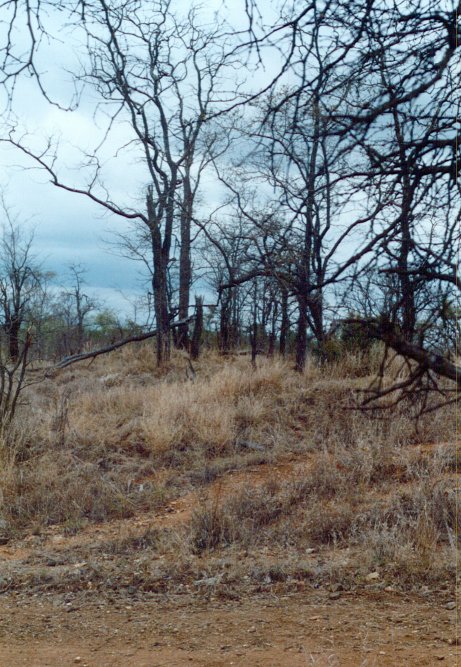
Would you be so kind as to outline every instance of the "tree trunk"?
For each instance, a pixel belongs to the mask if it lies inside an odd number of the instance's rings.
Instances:
[[[299,372],[304,372],[307,349],[307,327],[308,323],[307,314],[307,298],[303,293],[298,296],[298,306],[299,310],[296,340],[296,356],[295,369]]]
[[[187,319],[189,311],[190,288],[192,275],[191,258],[191,229],[192,207],[193,197],[191,187],[189,169],[186,169],[186,173],[183,179],[184,196],[183,198],[180,222],[180,232],[181,242],[179,264],[179,311],[178,315],[180,320]],[[176,346],[182,349],[188,349],[189,343],[189,335],[188,324],[178,328]]]
[[[282,316],[281,319],[280,335],[279,342],[279,353],[285,357],[286,351],[286,346],[289,328],[290,324],[288,312],[288,294],[287,290],[283,290],[282,294],[281,309]]]
[[[268,346],[268,351],[267,353],[269,357],[273,357],[275,351],[275,347],[276,335],[274,330],[272,329],[269,335]]]
[[[152,189],[148,187],[147,203],[153,258],[153,276],[152,283],[153,291],[154,309],[156,320],[157,334],[156,343],[157,366],[161,366],[170,359],[170,338],[169,315],[168,280],[169,243],[170,227],[171,221],[167,221],[164,241],[162,245],[161,234],[152,196]],[[171,218],[172,211],[168,211]]]
[[[412,244],[410,223],[408,210],[404,210],[402,214],[402,235],[400,251],[398,262],[400,285],[400,298],[402,318],[402,332],[406,340],[410,342],[413,341],[416,328],[416,319],[415,296],[413,281],[409,274],[409,260]]]
[[[156,318],[156,324],[158,333],[156,338],[157,350],[157,363],[159,367],[169,360],[170,356],[170,343],[169,316],[168,301],[166,287],[166,272],[163,272],[161,267],[154,270],[153,286],[154,300],[154,306]]]
[[[318,345],[319,358],[322,362],[327,360],[327,354],[325,348],[326,337],[324,328],[323,307],[323,298],[321,290],[318,290],[316,294],[313,294],[309,301],[309,310],[312,321],[313,333]]]
[[[19,355],[19,341],[20,323],[13,320],[9,325],[7,331],[8,340],[9,354],[10,359],[14,362],[18,359]]]
[[[231,305],[229,296],[223,292],[221,299],[220,319],[219,340],[219,347],[222,354],[227,354],[230,349],[230,314],[231,316],[230,307]]]
[[[271,357],[273,356],[275,351],[276,337],[276,330],[278,314],[278,309],[279,303],[275,296],[273,298],[272,309],[271,326],[268,343],[268,356]]]
[[[400,246],[397,262],[400,292],[398,299],[402,322],[402,333],[407,341],[413,341],[416,328],[416,314],[414,282],[409,273],[412,248],[413,244],[412,233],[412,210],[413,188],[410,175],[411,171],[407,156],[398,110],[393,108],[394,127],[399,150],[401,177],[402,196],[400,222]]]
[[[255,369],[256,366],[256,361],[258,345],[258,327],[257,316],[258,294],[258,288],[257,281],[255,281],[254,286],[253,311],[252,325],[250,331],[251,352],[251,356],[252,364]]]
[[[199,358],[200,352],[201,342],[203,330],[203,297],[196,297],[196,305],[195,320],[193,332],[190,347],[190,354],[192,359],[195,360]]]

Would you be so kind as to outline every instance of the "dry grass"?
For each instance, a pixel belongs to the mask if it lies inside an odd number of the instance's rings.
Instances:
[[[194,382],[187,373],[188,362],[178,354],[167,369],[157,370],[151,345],[122,350],[87,367],[75,367],[30,390],[28,401],[0,452],[3,461],[0,476],[0,540],[58,523],[69,535],[91,522],[101,522],[154,510],[188,490],[214,484],[213,495],[205,495],[192,514],[189,524],[170,535],[154,531],[130,536],[108,549],[120,554],[146,549],[173,554],[183,562],[198,554],[209,555],[230,549],[256,551],[266,546],[287,556],[291,573],[296,572],[305,549],[349,549],[359,554],[354,572],[381,570],[405,584],[447,576],[455,547],[458,511],[454,485],[456,462],[453,448],[432,448],[422,451],[413,445],[454,440],[454,416],[448,409],[419,420],[418,429],[403,406],[379,418],[351,409],[353,390],[367,387],[380,361],[376,349],[365,359],[351,353],[338,362],[321,367],[310,360],[303,375],[295,374],[288,362],[260,359],[255,371],[246,357],[223,359],[211,352],[197,363]],[[310,464],[290,478],[269,479],[257,486],[219,490],[219,479],[231,471],[260,463],[275,465],[289,456],[306,457]]]
[[[335,466],[326,467],[323,461],[305,478],[278,484],[272,481],[257,489],[241,489],[234,495],[221,500],[217,497],[202,503],[195,511],[190,522],[190,540],[193,553],[209,552],[235,546],[247,550],[258,550],[263,544],[275,551],[283,549],[288,560],[295,554],[299,557],[305,550],[357,549],[357,558],[353,564],[356,574],[362,576],[377,570],[395,585],[413,585],[423,582],[441,582],[454,575],[456,536],[461,528],[459,516],[459,503],[450,479],[433,482],[439,471],[429,469],[425,480],[408,484],[406,489],[399,491],[389,479],[381,485],[381,493],[377,498],[366,482],[355,485],[359,469],[344,471],[339,475]]]
[[[173,381],[167,376],[165,380],[144,388],[124,386],[111,387],[105,391],[81,393],[75,397],[70,413],[73,435],[79,446],[97,447],[102,445],[128,449],[139,446],[161,461],[183,451],[193,449],[195,454],[210,458],[234,452],[236,443],[239,437],[251,438],[272,439],[274,428],[281,417],[282,403],[277,398],[286,388],[287,367],[280,362],[260,368],[254,373],[243,373],[240,367],[224,366],[210,377],[206,375],[195,383],[184,379]]]

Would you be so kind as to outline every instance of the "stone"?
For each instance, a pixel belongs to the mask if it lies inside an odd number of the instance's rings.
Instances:
[[[218,575],[213,577],[211,577],[205,578],[194,581],[195,586],[196,585],[202,585],[211,587],[215,586],[220,583],[220,582],[223,577],[222,573]]]

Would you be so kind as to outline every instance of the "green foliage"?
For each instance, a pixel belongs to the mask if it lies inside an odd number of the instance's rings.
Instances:
[[[341,323],[336,329],[334,334],[327,335],[323,341],[314,341],[311,345],[311,352],[323,362],[337,362],[347,354],[356,354],[367,355],[371,350],[375,342],[374,338],[369,334],[369,331],[358,323]],[[352,313],[348,316],[352,319],[356,315]]]
[[[375,341],[375,340],[370,334],[366,327],[356,323],[342,324],[339,333],[339,340],[343,349],[349,352],[355,352],[368,353],[371,349]]]

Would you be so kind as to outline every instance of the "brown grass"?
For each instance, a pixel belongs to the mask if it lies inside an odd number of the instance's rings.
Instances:
[[[157,370],[151,345],[129,348],[97,361],[90,368],[75,367],[29,391],[28,400],[0,452],[0,540],[59,524],[67,534],[78,532],[88,523],[128,517],[163,507],[167,502],[194,488],[206,488],[188,523],[169,537],[154,531],[128,537],[112,547],[114,554],[147,549],[178,554],[178,543],[185,562],[194,555],[219,553],[226,549],[258,552],[266,546],[290,561],[290,572],[296,572],[305,549],[338,549],[358,552],[354,572],[382,571],[406,584],[447,576],[453,556],[459,511],[454,487],[456,460],[453,447],[431,446],[419,450],[418,444],[454,441],[454,415],[447,409],[421,419],[416,427],[404,405],[387,414],[372,415],[352,409],[354,391],[368,386],[380,360],[375,349],[367,359],[350,353],[338,362],[320,366],[310,360],[303,375],[296,374],[288,362],[260,359],[255,371],[246,357],[223,359],[211,352],[197,363],[194,382],[187,373],[188,361],[178,354],[167,369]],[[218,487],[229,472],[264,463],[269,470],[288,457],[304,457],[309,464],[282,478],[269,477],[258,486]],[[213,493],[207,496],[206,487],[214,483]]]

